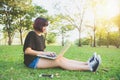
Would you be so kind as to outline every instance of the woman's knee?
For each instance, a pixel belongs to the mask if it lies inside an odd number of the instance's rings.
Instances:
[[[65,64],[63,63],[67,60],[63,57],[60,57],[56,59],[55,62],[60,66],[61,64]]]
[[[56,59],[55,60],[56,62],[60,62],[65,58],[61,56]]]

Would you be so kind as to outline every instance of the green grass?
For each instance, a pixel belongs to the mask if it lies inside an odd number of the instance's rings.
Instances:
[[[44,78],[39,77],[39,74],[43,73],[48,74],[54,74],[54,76],[53,80],[120,80],[120,49],[114,48],[99,47],[93,48],[86,46],[81,47],[71,46],[67,52],[66,52],[64,56],[70,59],[72,59],[84,61],[88,60],[88,59],[95,51],[99,54],[101,55],[102,59],[102,63],[99,68],[97,72],[93,73],[94,72],[84,71],[73,71],[63,70],[59,68],[51,69],[31,69],[24,66],[23,61],[22,46],[0,46],[0,80],[50,80],[50,78]],[[47,50],[52,51],[54,51],[58,53],[62,47],[58,46],[47,46]]]

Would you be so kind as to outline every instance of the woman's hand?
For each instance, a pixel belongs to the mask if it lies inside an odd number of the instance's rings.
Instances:
[[[56,55],[56,53],[54,52],[44,52],[44,56],[45,55],[52,57],[55,57]]]

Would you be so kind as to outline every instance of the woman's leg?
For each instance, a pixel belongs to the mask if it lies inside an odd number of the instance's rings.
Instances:
[[[59,67],[56,59],[54,60],[42,58],[40,58],[37,64],[37,68],[50,68]]]
[[[54,60],[52,60],[41,58],[40,59],[37,65],[37,68],[47,68],[60,67],[67,70],[90,70],[89,66],[80,62],[74,60],[70,60],[63,57],[60,57]]]
[[[70,62],[78,64],[88,65],[88,62],[79,61],[75,60],[69,60]]]
[[[74,60],[70,60],[63,57],[62,56],[62,60],[61,58],[60,60],[59,64],[60,62],[59,66],[64,69],[69,70],[82,70],[80,71],[86,70],[90,70],[90,69],[89,65],[86,65],[86,62],[82,62]]]

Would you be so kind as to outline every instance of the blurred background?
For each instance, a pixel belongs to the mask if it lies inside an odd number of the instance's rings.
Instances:
[[[120,45],[120,0],[62,0],[64,1],[58,0],[0,0],[0,45],[22,45],[24,44],[24,40],[27,34],[30,30],[33,30],[33,26],[32,26],[35,19],[35,18],[39,17],[43,17],[48,19],[49,23],[47,34],[45,34],[46,40],[47,45],[59,45],[64,46],[65,42],[70,41],[71,41],[71,43],[80,47],[83,45],[88,45],[92,47],[100,46],[104,46],[108,47],[113,46],[119,49]]]

